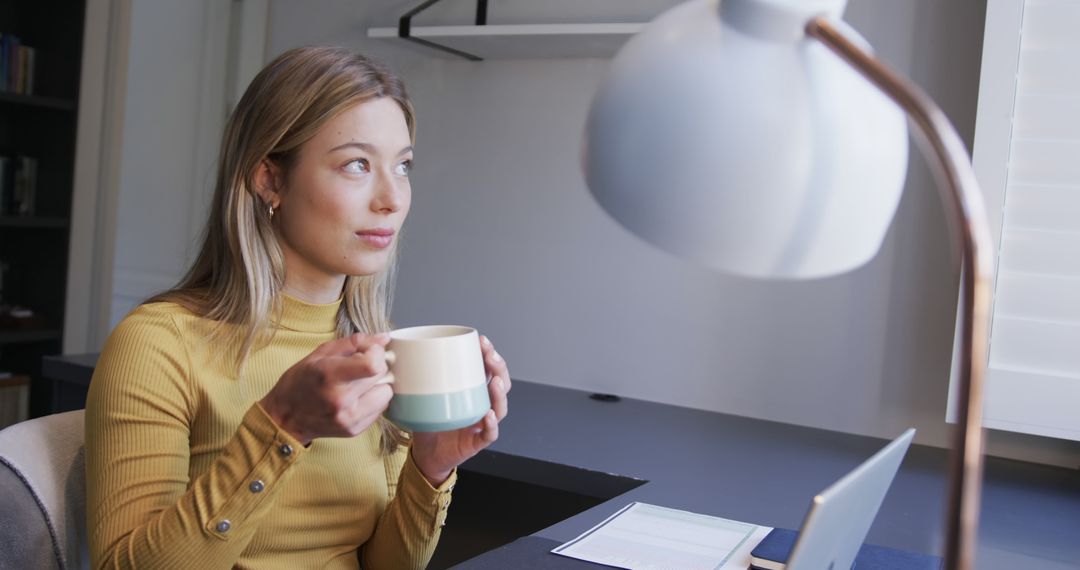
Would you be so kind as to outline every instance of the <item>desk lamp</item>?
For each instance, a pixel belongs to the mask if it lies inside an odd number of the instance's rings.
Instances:
[[[907,166],[907,118],[914,127],[931,164],[961,257],[960,341],[957,418],[950,461],[945,547],[946,569],[973,568],[981,485],[983,436],[981,422],[990,294],[991,243],[981,197],[964,143],[942,111],[916,86],[876,59],[867,43],[839,19],[847,0],[691,0],[660,15],[621,49],[595,97],[588,116],[583,160],[587,185],[599,204],[625,228],[664,250],[714,268],[744,276],[778,279],[811,279],[839,274],[862,266],[878,252],[899,201]]]

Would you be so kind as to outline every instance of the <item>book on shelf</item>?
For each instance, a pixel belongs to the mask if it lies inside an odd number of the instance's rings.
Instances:
[[[35,48],[22,44],[18,37],[9,33],[0,33],[0,90],[26,95],[34,94],[36,52]]]
[[[14,167],[12,158],[8,156],[0,155],[0,216],[4,216],[11,215],[13,208],[12,202],[13,198],[13,181]]]
[[[10,57],[11,45],[15,38],[10,34],[0,33],[0,90],[6,91],[9,90],[9,81],[8,81],[10,66]]]
[[[13,192],[16,209],[16,214],[23,216],[30,216],[35,214],[37,175],[37,159],[26,156],[19,156],[15,171],[15,176]]]
[[[4,289],[5,277],[10,269],[10,266],[2,259],[0,259],[0,314],[4,314],[9,310],[4,301]]]
[[[0,155],[0,216],[31,216],[35,214],[38,170],[38,162],[36,158],[23,155],[9,156]]]

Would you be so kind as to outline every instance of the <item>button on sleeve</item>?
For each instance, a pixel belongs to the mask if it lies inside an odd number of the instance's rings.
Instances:
[[[303,458],[307,450],[286,432],[278,427],[259,405],[255,403],[245,415],[237,431],[234,447],[227,447],[222,457],[238,466],[245,465],[250,466],[242,471],[237,470],[236,475],[244,478],[228,483],[222,479],[222,487],[228,486],[229,491],[223,495],[220,506],[206,510],[208,518],[203,523],[206,531],[222,540],[235,540],[238,534],[245,535],[249,532],[237,533],[237,527],[249,528],[248,518],[266,512],[275,495],[291,472],[291,467]]]

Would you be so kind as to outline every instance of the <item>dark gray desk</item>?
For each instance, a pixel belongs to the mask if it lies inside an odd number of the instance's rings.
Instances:
[[[492,448],[500,452],[648,480],[646,484],[512,544],[462,564],[457,568],[574,568],[583,565],[544,552],[588,529],[633,500],[770,526],[797,528],[812,496],[880,448],[882,440],[633,400],[610,403],[591,400],[587,393],[516,380],[511,397],[511,415],[502,423],[500,438]],[[988,457],[985,477],[977,568],[1058,570],[1080,568],[1080,472]],[[913,445],[866,540],[885,546],[941,555],[946,451]],[[55,358],[51,370],[73,383],[88,382],[92,358],[77,356]]]
[[[42,375],[51,380],[52,401],[51,406],[51,412],[56,413],[78,409],[85,407],[85,401],[93,369],[96,363],[98,354],[88,354],[61,356],[47,356],[42,359]]]
[[[605,519],[630,501],[640,501],[769,526],[798,528],[812,497],[885,444],[881,440],[633,400],[609,403],[588,399],[587,393],[518,381],[511,395],[511,411],[493,448],[498,451],[644,479],[650,482],[533,535],[563,543]],[[1029,569],[1051,570],[1080,568],[1080,472],[988,457],[984,488],[978,555],[978,569]],[[946,450],[913,445],[868,536],[867,542],[941,556]],[[458,567],[473,568],[491,553]],[[536,548],[535,542],[521,548]]]

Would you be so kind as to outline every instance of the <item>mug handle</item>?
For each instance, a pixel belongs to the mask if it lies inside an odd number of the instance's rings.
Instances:
[[[388,371],[385,375],[378,379],[375,385],[386,384],[393,384],[395,380],[394,375]],[[396,354],[392,351],[385,351],[385,358],[388,365],[392,365],[396,360]]]

